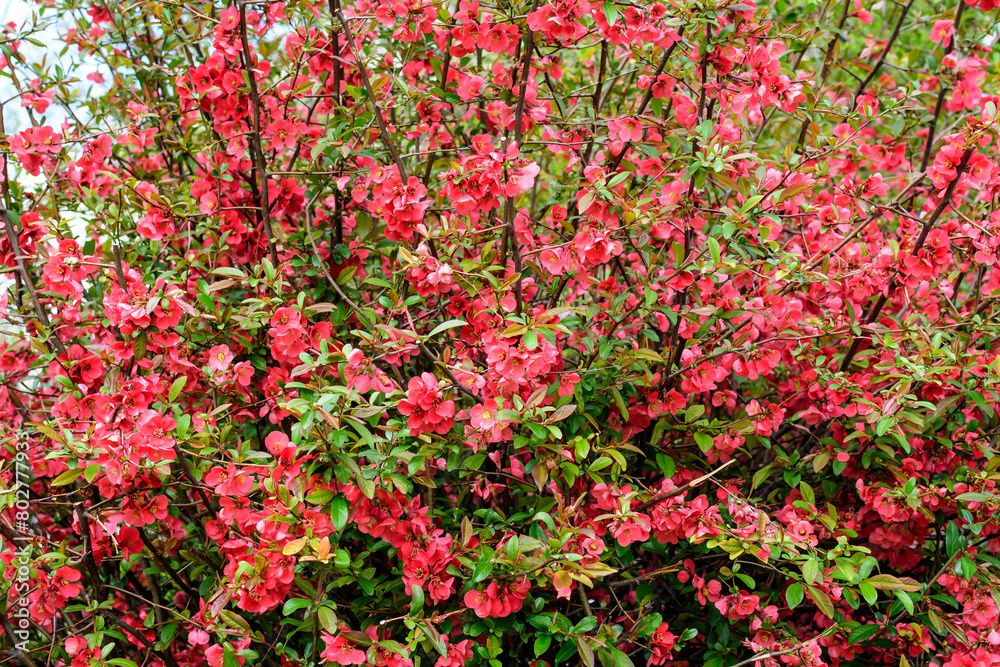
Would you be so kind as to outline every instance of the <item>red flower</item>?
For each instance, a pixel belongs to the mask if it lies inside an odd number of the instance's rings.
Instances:
[[[325,644],[325,649],[321,652],[320,656],[328,662],[341,665],[360,665],[365,663],[366,659],[366,654],[345,639],[343,635],[334,636],[324,631],[321,636]]]
[[[401,414],[408,415],[408,426],[414,434],[429,432],[435,432],[441,434],[447,433],[454,426],[455,402],[443,398],[438,380],[432,374],[424,372],[419,378],[415,377],[409,380],[407,397],[398,403]]]

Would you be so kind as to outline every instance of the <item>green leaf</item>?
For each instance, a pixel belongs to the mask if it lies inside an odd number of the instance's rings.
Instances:
[[[752,483],[752,489],[755,489],[761,485],[770,475],[773,472],[774,468],[773,464],[768,464],[756,472],[754,475]]]
[[[505,547],[505,551],[507,555],[512,561],[516,561],[521,549],[519,538],[515,535],[508,540]]]
[[[331,608],[324,605],[319,608],[318,612],[318,616],[320,624],[327,632],[333,633],[337,633],[337,619],[335,613]]]
[[[845,577],[847,581],[853,581],[857,571],[854,562],[846,558],[837,558],[835,562],[841,572]]]
[[[411,586],[412,596],[412,601],[410,606],[409,613],[411,616],[419,612],[424,606],[425,600],[424,593],[421,586],[415,584]]]
[[[829,618],[833,618],[834,614],[834,606],[829,596],[822,590],[813,586],[809,586],[808,588],[810,595],[818,608]]]
[[[750,210],[765,198],[763,194],[757,194],[747,199],[742,208],[740,212],[746,212]]]
[[[862,625],[852,630],[849,635],[848,640],[848,644],[853,644],[866,641],[879,632],[881,626],[875,625]]]
[[[471,582],[473,584],[481,582],[490,576],[494,568],[493,562],[488,560],[482,560],[476,565],[472,575]]]
[[[334,495],[333,491],[326,489],[321,489],[312,493],[305,497],[306,502],[315,505],[324,505],[332,499]]]
[[[866,582],[861,582],[859,585],[859,590],[864,598],[870,605],[874,605],[877,601],[878,596],[877,591],[872,585]]]
[[[439,632],[435,629],[433,625],[427,624],[417,623],[417,627],[421,628],[434,647],[442,656],[446,656],[448,653],[448,649]]]
[[[701,417],[705,414],[705,406],[699,403],[687,408],[685,412],[685,422],[690,423]]]
[[[358,267],[354,266],[350,266],[343,269],[339,274],[336,279],[337,285],[344,285],[351,280],[354,275],[357,271]]]
[[[672,478],[676,471],[676,463],[672,458],[665,454],[661,453],[656,453],[656,461],[657,465],[666,478]]]
[[[721,252],[720,245],[715,238],[710,237],[707,242],[711,253],[714,264],[718,265],[721,261]]]
[[[628,655],[618,649],[611,647],[609,651],[614,661],[615,667],[635,667]]]
[[[892,575],[886,574],[877,574],[868,578],[868,583],[878,590],[889,590],[920,591],[924,587],[918,582],[910,578],[898,578]]]
[[[538,337],[537,333],[533,330],[529,330],[524,334],[522,338],[525,346],[528,350],[533,350],[537,347],[538,343]]]
[[[963,547],[964,539],[955,521],[950,521],[946,528],[945,541],[948,558],[951,558]]]
[[[545,653],[550,648],[553,638],[551,635],[538,635],[535,639],[533,647],[535,657],[539,657]]]
[[[963,493],[956,496],[955,500],[969,502],[987,502],[991,497],[983,493],[975,492],[966,492],[968,493]]]
[[[187,380],[187,376],[181,376],[174,381],[169,389],[168,400],[169,403],[174,403],[186,384]]]
[[[652,613],[643,618],[637,626],[636,625],[635,633],[637,637],[644,637],[652,635],[662,622],[662,616],[658,613]]]
[[[133,354],[136,361],[141,361],[145,356],[147,345],[147,336],[145,331],[141,331],[137,336],[133,344]]]
[[[909,595],[904,591],[896,588],[893,592],[903,605],[909,614],[914,614],[914,605],[913,601]]]
[[[345,498],[338,496],[333,499],[330,504],[331,516],[335,530],[339,532],[343,531],[346,526],[349,516],[349,506],[348,502]]]
[[[818,560],[814,559],[810,559],[802,567],[803,576],[807,584],[815,584],[821,582],[823,575],[822,568]]]
[[[246,275],[240,270],[233,267],[219,267],[212,271],[212,275],[217,275],[241,279],[246,278]]]
[[[785,593],[786,601],[790,609],[793,609],[801,603],[804,597],[804,590],[801,583],[796,582],[789,586]]]
[[[629,417],[628,408],[621,394],[618,389],[613,387],[611,391],[614,401],[620,412],[623,419],[627,421]]]
[[[288,616],[297,610],[311,606],[314,602],[310,600],[302,598],[294,598],[286,600],[284,604],[282,610],[283,615]]]
[[[77,468],[75,469],[67,470],[57,476],[55,480],[51,484],[51,486],[64,486],[70,484],[83,474],[86,470],[83,468]]]
[[[442,323],[437,326],[428,334],[428,338],[432,338],[439,333],[454,328],[464,326],[468,323],[464,320],[458,319],[453,319]]]
[[[611,0],[605,0],[603,7],[603,12],[609,26],[614,26],[618,16],[618,11],[614,4]]]

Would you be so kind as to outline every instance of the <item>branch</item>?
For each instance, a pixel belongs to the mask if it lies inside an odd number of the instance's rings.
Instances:
[[[678,39],[668,47],[655,73],[650,80],[655,81],[661,73],[662,74],[668,61],[676,47],[680,43],[684,33],[686,26],[683,26],[678,32]],[[632,141],[626,142],[621,151],[612,161],[608,170],[609,174],[615,171],[618,167],[632,144]],[[640,116],[644,113],[647,106],[652,99],[653,91],[653,85],[650,85],[645,94],[635,115]]]
[[[14,648],[9,653],[10,657],[16,658],[22,667],[37,667],[37,663],[26,653],[17,648],[19,642],[14,630],[9,621],[6,614],[0,614],[0,622],[6,635],[10,640]]]
[[[255,70],[252,64],[252,58],[247,35],[246,16],[246,3],[240,3],[240,33],[243,55],[245,61],[244,68],[247,74],[250,88],[253,113],[253,121],[254,125],[251,146],[259,188],[257,194],[259,214],[267,236],[269,252],[273,266],[277,267],[279,263],[273,230],[270,219],[270,205],[268,193],[268,178],[261,143],[261,107],[260,98],[255,79]]]
[[[375,331],[375,326],[373,322],[369,320],[367,314],[343,292],[340,286],[329,272],[313,236],[311,220],[313,203],[316,197],[305,206],[305,219],[307,235],[314,252],[317,257],[320,261],[321,268],[324,275],[330,284],[342,299],[357,313],[359,321],[364,321],[371,331]]]
[[[641,504],[635,508],[634,512],[643,512],[651,506],[661,501],[681,494],[689,490],[698,486],[705,481],[711,478],[732,464],[736,462],[735,457],[714,470],[673,490],[654,496]]]
[[[818,99],[822,93],[822,89],[830,72],[833,58],[833,53],[836,47],[840,33],[848,17],[851,4],[851,0],[844,0],[842,11],[836,30],[832,33],[828,44],[820,74],[819,82],[816,88],[816,98]],[[796,145],[796,150],[801,148],[807,136],[810,122],[809,116],[805,117],[802,123]]]
[[[176,571],[167,563],[163,559],[150,541],[144,530],[140,527],[138,530],[140,537],[144,545],[149,551],[154,560],[161,569],[179,586],[193,599],[197,599],[200,597],[188,583],[184,581]]]
[[[207,510],[213,510],[214,508],[203,486],[195,479],[189,466],[179,445],[175,442],[173,446],[174,451],[181,468],[183,474],[196,489]]]
[[[117,244],[113,246],[114,268],[118,285],[123,291],[127,290],[127,284],[123,269],[122,253],[120,248]]]
[[[920,173],[925,172],[929,164],[933,147],[936,129],[941,113],[944,101],[949,88],[942,80],[940,87],[939,94],[935,106],[933,116],[929,124],[925,148],[921,163]],[[948,48],[945,49],[945,55],[951,54],[956,45],[958,38],[958,30],[965,4],[965,2],[959,2],[957,6],[955,15],[953,21],[954,33],[951,38]]]
[[[787,649],[781,651],[760,653],[748,659],[735,664],[733,667],[742,667],[766,659],[773,658],[803,650],[804,645],[797,645],[797,646]]]
[[[433,364],[440,366],[441,370],[457,389],[471,398],[478,404],[482,402],[480,398],[470,391],[461,383],[447,366],[422,342],[418,340],[416,344],[421,353]],[[403,308],[411,328],[416,336],[417,332],[416,327],[408,308]]]
[[[505,201],[504,214],[505,237],[509,242],[513,257],[515,272],[518,276],[515,285],[516,306],[515,311],[517,315],[521,315],[523,310],[522,272],[522,264],[519,246],[516,236],[514,221],[516,213],[514,207],[514,196],[508,196]],[[515,141],[520,151],[523,134],[523,116],[526,92],[534,43],[532,30],[526,26],[523,47],[524,52],[523,57],[519,94],[514,117],[514,127]],[[506,267],[506,253],[502,253],[501,263]],[[538,0],[534,0],[532,6],[531,13],[537,8]]]
[[[907,256],[914,256],[922,247],[931,229],[951,202],[952,195],[965,171],[972,156],[975,152],[975,147],[966,150],[960,163],[957,167],[955,177],[949,184],[937,207],[925,223],[918,238]],[[866,318],[865,324],[872,324],[878,317],[888,299],[888,295],[898,287],[898,276],[894,275],[889,285],[873,306]],[[849,367],[861,344],[862,336],[855,337],[840,367],[840,372],[845,372]]]
[[[355,46],[353,34],[347,20],[338,6],[335,11],[337,17],[344,29],[347,36],[348,46],[355,58],[364,87],[372,102],[375,117],[379,128],[380,134],[396,165],[401,179],[406,179],[407,173],[399,153],[390,136],[372,87],[367,71]]]
[[[99,571],[96,564],[93,554],[89,520],[82,502],[76,508],[76,512],[78,516],[85,548],[85,552],[83,557],[83,561],[91,583],[94,589],[96,598],[99,603],[105,600],[104,590]]]
[[[611,588],[616,588],[623,587],[641,581],[656,577],[662,575],[680,571],[683,568],[681,562],[673,565],[654,570],[645,574],[628,579],[622,579],[608,583],[607,586]]]
[[[854,94],[853,99],[853,105],[856,107],[858,99],[870,82],[875,78],[885,61],[892,47],[900,32],[903,23],[915,0],[909,0],[908,4],[904,7],[891,35],[877,62],[865,78],[859,85]]]

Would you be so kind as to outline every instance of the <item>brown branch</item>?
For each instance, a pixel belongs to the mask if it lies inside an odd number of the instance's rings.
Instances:
[[[17,648],[19,642],[14,630],[10,623],[6,614],[0,614],[0,625],[2,625],[4,632],[10,640],[14,648],[9,652],[9,656],[16,659],[20,663],[22,667],[37,667],[37,663],[31,658],[29,654]]]
[[[358,305],[345,294],[335,279],[330,273],[320,253],[313,235],[311,220],[312,215],[311,211],[315,201],[315,198],[305,206],[305,219],[307,235],[314,252],[320,262],[322,272],[330,284],[342,299],[357,313],[359,321],[364,321],[371,331],[374,331],[375,325]]]
[[[114,269],[119,287],[123,290],[127,290],[127,284],[123,269],[123,265],[121,249],[118,245],[113,245]]]
[[[246,22],[246,3],[240,3],[240,33],[244,62],[244,70],[247,74],[250,89],[253,114],[253,130],[251,146],[257,179],[259,183],[259,190],[256,194],[258,202],[258,214],[263,225],[268,241],[268,248],[272,263],[276,268],[279,263],[273,229],[270,218],[270,205],[268,193],[268,179],[261,142],[261,103],[255,77],[255,70],[249,45]]]
[[[154,547],[143,529],[139,526],[138,530],[140,537],[144,545],[149,551],[154,560],[161,569],[194,600],[200,597],[188,582],[184,581],[176,571],[161,557],[159,553]]]
[[[598,78],[593,96],[593,102],[595,119],[599,116],[601,97],[606,70],[608,55],[608,50],[607,39],[601,41],[601,54]]]
[[[643,512],[651,506],[661,501],[681,494],[689,490],[698,486],[705,481],[713,477],[736,461],[734,457],[716,469],[673,490],[656,495],[636,507],[633,512]]]
[[[94,589],[96,599],[99,603],[105,600],[103,585],[100,575],[93,553],[89,521],[86,511],[82,502],[77,505],[76,510],[78,517],[82,535],[84,542],[85,551],[83,557],[83,561],[87,574],[89,580]]]
[[[512,251],[515,272],[517,276],[515,287],[516,306],[515,311],[517,315],[521,315],[523,310],[522,263],[519,245],[516,236],[514,221],[516,215],[513,196],[508,196],[505,201],[504,214],[505,237]],[[526,27],[523,45],[523,54],[520,87],[514,118],[514,129],[515,141],[520,151],[523,134],[523,117],[526,93],[534,42],[532,29]],[[533,0],[531,13],[537,8],[538,0]],[[502,265],[506,266],[506,253],[504,252],[501,259]]]
[[[331,39],[334,52],[333,65],[334,63],[333,78],[333,86],[334,90],[333,95],[334,103],[340,105],[340,91],[342,76],[342,66],[340,60],[340,46],[339,35],[335,30],[331,30]],[[336,16],[340,10],[340,0],[328,0],[329,9],[331,16]]]
[[[859,85],[854,94],[853,99],[853,105],[856,107],[858,99],[868,85],[877,75],[884,63],[900,32],[903,23],[915,0],[910,0],[903,9],[891,35],[875,65],[865,78]]]
[[[195,479],[189,466],[179,445],[175,442],[173,447],[177,460],[180,464],[183,475],[196,489],[207,510],[214,510],[213,506],[203,486]]]
[[[650,80],[655,81],[663,72],[668,61],[676,47],[680,43],[684,33],[686,26],[683,26],[678,32],[678,38],[665,52],[655,73]],[[632,145],[632,141],[627,141],[618,155],[612,161],[608,169],[608,174],[615,172],[625,155]],[[652,98],[654,85],[653,87],[652,83],[646,91],[638,109],[634,115],[641,117]]]
[[[370,81],[367,70],[362,61],[361,56],[356,48],[353,35],[348,22],[339,7],[334,9],[337,18],[343,27],[348,41],[348,46],[355,58],[364,87],[371,100],[376,120],[379,128],[380,134],[396,165],[401,179],[406,179],[407,173],[398,151],[390,136]]]
[[[466,388],[456,377],[452,372],[423,342],[417,341],[416,345],[423,355],[433,364],[440,366],[441,370],[457,389],[471,398],[477,403],[481,403],[481,399]],[[408,308],[404,307],[404,311],[411,328],[416,335],[416,327]]]
[[[617,588],[625,586],[662,575],[676,572],[682,569],[682,564],[678,563],[673,565],[657,569],[642,575],[637,576],[629,579],[622,579],[610,582],[606,585],[611,588]]]
[[[921,163],[920,173],[924,173],[929,165],[934,142],[937,125],[942,111],[943,105],[946,95],[949,90],[949,86],[942,82],[932,118],[929,124],[925,148]],[[955,32],[952,36],[948,47],[945,51],[945,55],[950,54],[955,48],[958,38],[958,28],[960,24],[963,11],[965,6],[965,2],[959,2],[957,6],[953,21],[953,25]]]
[[[931,229],[951,202],[952,195],[965,171],[972,156],[976,152],[974,147],[966,150],[959,165],[957,166],[955,178],[950,182],[937,207],[925,223],[918,238],[907,256],[915,256],[922,247]],[[894,275],[889,285],[873,306],[866,317],[865,324],[872,324],[878,317],[888,299],[888,295],[898,287],[898,276]],[[863,337],[860,335],[855,337],[840,367],[840,372],[845,372],[849,367],[860,346]]]
[[[802,644],[785,650],[773,652],[766,652],[758,654],[748,659],[735,664],[733,667],[743,667],[752,663],[789,654],[800,651],[804,648],[804,644]]]
[[[14,529],[8,526],[0,520],[0,535],[2,535],[13,545],[17,544],[24,540],[28,540],[32,538],[32,535],[19,535],[14,532]]]
[[[819,99],[822,93],[822,89],[830,72],[833,59],[833,53],[836,47],[840,31],[842,30],[848,16],[852,0],[844,0],[842,12],[835,31],[832,34],[824,57],[824,61],[821,70],[815,97]],[[808,115],[803,121],[796,144],[796,149],[801,148],[804,143],[807,136],[810,121]]]

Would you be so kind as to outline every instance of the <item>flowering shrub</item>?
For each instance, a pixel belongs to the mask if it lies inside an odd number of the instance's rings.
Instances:
[[[1000,498],[997,494],[1000,256],[996,2],[978,0],[631,3],[614,0],[259,2],[232,5],[166,0],[115,3],[44,0],[37,20],[2,27],[0,74],[18,95],[3,102],[0,261],[5,266],[0,406],[6,442],[0,474],[4,663],[27,666],[300,667],[323,664],[391,666],[868,665],[1000,665]],[[59,62],[30,56],[42,23],[51,22],[67,45]]]

